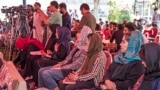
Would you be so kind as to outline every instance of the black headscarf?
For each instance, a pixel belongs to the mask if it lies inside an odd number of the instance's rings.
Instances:
[[[154,43],[150,43],[143,45],[139,53],[140,57],[146,64],[146,71],[144,77],[144,79],[142,83],[139,88],[139,90],[151,90],[151,88],[153,81],[160,77],[160,46],[158,44]]]
[[[160,72],[160,45],[159,45],[155,43],[150,43],[143,45],[141,50],[140,51],[140,56],[144,61],[146,64],[146,74],[152,74],[158,72]]]
[[[55,37],[56,29],[56,28],[60,26],[59,24],[51,24],[48,26],[51,31],[52,31],[52,35],[51,36],[46,43],[45,50],[49,50],[54,51],[54,46],[57,42],[56,35]]]
[[[51,37],[54,38],[56,38],[55,34],[56,32],[56,28],[60,26],[59,24],[51,24],[50,23],[49,28],[52,32],[52,33]]]
[[[59,37],[57,41],[58,43],[63,45],[66,49],[67,51],[67,56],[69,54],[70,50],[70,45],[71,35],[71,31],[66,27],[57,27],[57,29],[58,37]]]

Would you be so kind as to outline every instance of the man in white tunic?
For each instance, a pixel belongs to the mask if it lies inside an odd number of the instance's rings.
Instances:
[[[33,25],[35,28],[35,30],[33,30],[33,38],[34,38],[40,41],[41,42],[43,42],[43,30],[44,32],[42,25],[41,26],[42,20],[41,18],[43,17],[41,17],[39,11],[40,13],[40,10],[41,4],[37,2],[34,4],[34,7],[36,11],[35,13],[34,11],[33,21]]]

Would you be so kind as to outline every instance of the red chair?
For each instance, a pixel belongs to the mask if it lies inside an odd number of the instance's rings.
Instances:
[[[113,61],[111,53],[108,51],[104,51],[105,54],[107,59],[106,66],[106,68],[104,69],[108,70],[110,65]]]
[[[143,80],[144,75],[141,75],[137,81],[134,85],[132,89],[130,88],[127,90],[138,90],[138,89],[141,84]]]

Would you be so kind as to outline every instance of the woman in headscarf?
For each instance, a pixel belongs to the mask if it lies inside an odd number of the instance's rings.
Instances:
[[[146,69],[144,76],[143,82],[141,84],[138,90],[159,90],[160,88],[160,54],[159,56],[160,52],[160,46],[158,44],[154,43],[149,43],[144,45],[143,45],[139,53],[140,56],[143,61],[142,61]]]
[[[59,24],[53,24],[49,25],[49,31],[48,29],[49,35],[50,38],[46,41],[45,47],[45,51],[47,54],[47,50],[54,51],[54,46],[57,42],[57,39],[55,35],[56,31],[56,28],[60,26]]]
[[[14,64],[17,66],[18,63],[20,63],[21,68],[20,66],[21,69],[25,69],[26,61],[28,59],[26,59],[30,54],[31,51],[37,51],[44,50],[44,45],[39,41],[35,39],[29,38],[18,38],[15,43],[15,47],[20,50],[20,52],[18,56],[14,61]]]
[[[80,68],[80,67],[83,63],[87,54],[88,49],[88,45],[87,43],[88,39],[87,38],[88,34],[91,34],[92,32],[92,30],[87,26],[83,26],[82,30],[80,31],[82,32],[77,33],[76,37],[77,39],[75,45],[76,46],[70,53],[66,58],[64,61],[60,62],[52,67],[48,67],[42,68],[39,70],[38,77],[39,78],[38,81],[39,87],[44,87],[50,90],[55,90],[55,88],[58,88],[57,81],[60,80],[64,79],[71,71],[74,71]],[[55,78],[52,78],[53,77]]]
[[[28,53],[29,54],[23,54],[28,57],[24,58],[23,56],[22,58],[26,59],[26,65],[23,66],[26,66],[25,70],[25,74],[24,74],[26,78],[25,77],[26,81],[28,79],[32,79],[33,71],[33,69],[34,65],[33,65],[35,61],[36,60],[41,58],[43,54],[44,55],[49,54],[49,52],[53,52],[54,50],[54,48],[53,48],[57,42],[56,36],[55,35],[57,26],[58,27],[60,26],[57,24],[51,24],[53,25],[49,25],[49,29],[50,35],[49,35],[50,37],[46,43],[45,48],[43,45],[43,49],[38,50],[40,49],[32,50],[33,51],[29,50]],[[32,48],[36,48],[37,46],[30,44],[29,44],[27,49]],[[18,42],[17,44],[19,45]]]
[[[57,26],[56,31],[55,35],[56,33],[57,43],[56,42],[55,46],[51,46],[54,47],[54,51],[52,52],[48,52],[47,54],[45,53],[43,57],[39,59],[32,63],[33,67],[32,69],[33,71],[32,70],[33,79],[36,83],[37,85],[37,77],[38,71],[40,68],[54,65],[61,61],[65,59],[65,58],[70,52],[70,47],[71,33],[69,29],[65,27],[58,27]]]
[[[70,52],[70,47],[71,33],[69,29],[65,27],[58,27],[56,30],[56,35],[55,33],[57,40],[57,42],[54,48],[54,52],[52,54],[52,58],[57,61],[59,62],[60,61],[64,59]]]
[[[135,30],[134,28],[135,28],[133,24],[131,23],[127,23],[124,29],[124,35],[122,39],[122,41],[120,45],[121,46],[120,51],[118,54],[114,56],[114,60],[112,64],[111,64],[107,73],[104,78],[105,80],[104,84],[99,86],[101,87],[101,89],[121,90],[127,90],[131,88],[132,89],[134,85],[140,77],[144,72],[145,70],[138,53],[142,44],[144,43],[143,37],[140,31]]]
[[[73,90],[86,88],[90,88],[96,85],[96,86],[99,85],[99,84],[102,80],[104,74],[106,61],[106,57],[103,51],[103,46],[102,41],[99,35],[95,33],[93,34],[91,34],[87,37],[89,37],[89,43],[88,41],[89,46],[86,59],[81,68],[75,72],[70,73],[66,78],[69,78],[69,80],[77,82],[75,84],[71,84],[66,86],[65,89],[66,90]]]

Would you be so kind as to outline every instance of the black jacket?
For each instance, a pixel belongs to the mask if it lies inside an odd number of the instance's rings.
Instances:
[[[109,80],[113,81],[116,85],[117,90],[128,90],[128,88],[133,88],[134,85],[142,74],[144,74],[145,70],[145,69],[141,61],[134,61],[128,64],[121,64],[113,62],[110,66],[109,70],[105,77],[105,80],[109,79]]]

